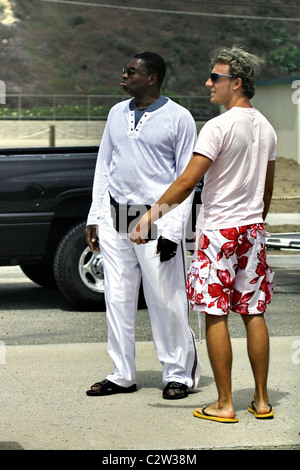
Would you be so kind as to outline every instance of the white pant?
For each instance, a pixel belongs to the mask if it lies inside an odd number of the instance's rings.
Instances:
[[[145,298],[148,308],[152,328],[153,340],[159,360],[163,366],[163,382],[176,381],[187,385],[192,388],[197,386],[200,377],[201,367],[197,351],[194,334],[189,325],[189,305],[185,287],[186,283],[185,266],[185,251],[182,246],[178,246],[176,256],[168,261],[161,263],[159,257],[156,253],[157,241],[153,240],[144,245],[137,245],[131,242],[128,237],[115,231],[110,214],[109,202],[105,202],[99,225],[99,240],[104,262],[106,311],[108,331],[108,350],[115,367],[113,374],[108,375],[107,379],[121,386],[128,387],[136,382],[135,349],[135,324],[140,283],[142,278]]]

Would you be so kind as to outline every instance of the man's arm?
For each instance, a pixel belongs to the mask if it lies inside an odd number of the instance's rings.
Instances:
[[[130,239],[137,244],[146,243],[146,240],[151,224],[168,212],[176,207],[188,197],[209,168],[212,162],[209,158],[199,154],[194,154],[184,172],[177,178],[163,195],[141,219],[131,232]]]
[[[264,203],[263,220],[265,220],[271,203],[272,196],[274,184],[275,166],[275,160],[273,160],[268,162],[267,172],[266,177],[264,195],[263,199]]]
[[[102,205],[103,198],[108,186],[108,178],[113,149],[110,133],[112,114],[112,110],[110,110],[101,140],[100,144],[95,168],[93,185],[92,196],[92,202],[87,219],[87,226],[93,226],[98,224],[98,220]]]

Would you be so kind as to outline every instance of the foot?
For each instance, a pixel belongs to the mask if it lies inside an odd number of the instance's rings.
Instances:
[[[210,419],[214,421],[225,422],[239,422],[235,415],[232,405],[229,404],[225,406],[220,406],[218,402],[216,402],[206,407],[197,408],[194,413],[195,416],[206,419]]]
[[[254,400],[249,404],[248,409],[248,411],[253,414],[254,414],[255,418],[260,419],[273,419],[274,415],[272,407],[270,404],[264,405],[256,405]]]
[[[120,393],[131,393],[136,391],[136,384],[131,385],[133,386],[127,387],[123,387],[116,384],[106,379],[100,382],[97,382],[91,386],[91,390],[86,391],[86,394],[90,396],[105,396]]]
[[[169,382],[166,386],[163,391],[163,398],[166,399],[179,399],[184,398],[188,396],[188,386],[184,384],[176,382]]]

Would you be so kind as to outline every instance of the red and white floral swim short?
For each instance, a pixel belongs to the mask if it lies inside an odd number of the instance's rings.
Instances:
[[[266,311],[267,305],[271,301],[273,290],[273,279],[274,273],[266,263],[265,236],[268,234],[263,223],[219,230],[196,230],[195,249],[192,263],[188,273],[187,290],[192,309],[214,315],[228,315],[230,310],[242,314],[261,314]]]

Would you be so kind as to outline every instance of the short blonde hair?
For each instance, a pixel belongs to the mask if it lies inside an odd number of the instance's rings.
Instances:
[[[230,48],[221,47],[212,52],[210,57],[212,68],[217,63],[229,64],[229,73],[235,78],[242,78],[242,87],[245,95],[250,99],[255,95],[255,81],[256,77],[259,72],[259,63],[258,58],[254,55],[245,51],[243,48],[234,46]]]

